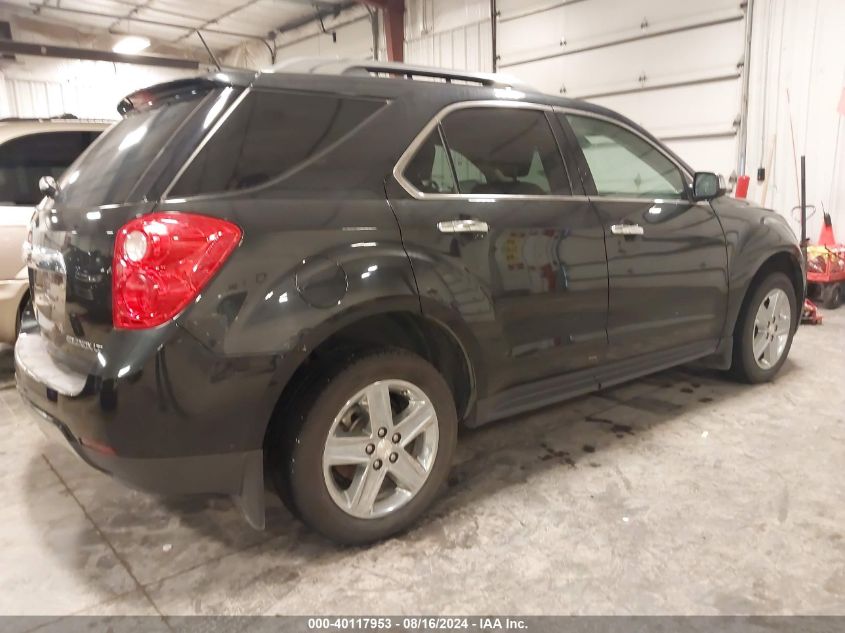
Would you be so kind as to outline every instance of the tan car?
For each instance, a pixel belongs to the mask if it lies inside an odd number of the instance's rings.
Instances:
[[[22,248],[35,206],[42,197],[37,183],[42,176],[52,176],[56,178],[108,127],[108,123],[84,121],[70,118],[56,119],[0,119],[0,343],[13,343],[28,299],[28,280],[27,271],[22,261]]]

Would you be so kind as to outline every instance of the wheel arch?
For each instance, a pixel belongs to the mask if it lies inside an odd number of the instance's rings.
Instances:
[[[319,331],[309,333],[294,367],[288,370],[288,378],[279,382],[284,383],[265,427],[263,444],[266,448],[269,439],[278,426],[285,424],[285,413],[291,401],[297,397],[311,381],[317,378],[322,365],[360,350],[378,347],[396,347],[410,351],[422,357],[438,369],[451,388],[460,420],[472,411],[476,397],[476,366],[471,349],[465,338],[446,322],[420,312],[418,302],[414,305],[395,305],[389,308],[359,309],[332,322]]]
[[[794,252],[790,250],[781,250],[770,255],[757,264],[750,279],[743,289],[741,300],[734,305],[728,322],[730,335],[734,335],[739,319],[749,300],[760,283],[769,275],[775,272],[783,272],[789,279],[794,289],[797,303],[796,307],[796,314],[800,315],[805,295],[805,278],[800,259],[800,251]],[[801,318],[797,318],[794,327],[798,325]]]

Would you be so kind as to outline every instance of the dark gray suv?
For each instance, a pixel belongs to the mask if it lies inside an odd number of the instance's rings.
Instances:
[[[804,293],[802,257],[794,235],[779,215],[726,197],[715,174],[695,172],[645,130],[608,109],[538,93],[507,78],[397,65],[310,60],[262,73],[224,73],[159,85],[128,96],[118,107],[124,119],[94,143],[46,194],[33,220],[26,252],[37,323],[20,338],[16,348],[17,386],[39,420],[89,464],[140,488],[171,493],[225,493],[234,496],[252,526],[264,526],[264,481],[271,478],[284,501],[300,519],[336,541],[363,544],[406,528],[431,504],[448,475],[460,424],[475,426],[699,358],[748,382],[771,380],[787,357]]]

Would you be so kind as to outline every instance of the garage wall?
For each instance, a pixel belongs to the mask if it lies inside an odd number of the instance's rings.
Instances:
[[[406,38],[405,55],[408,63],[487,72],[492,71],[492,37],[489,0],[406,0],[405,31]]]
[[[194,74],[193,72],[102,62],[67,60],[35,60],[28,58],[26,66],[7,69],[0,73],[0,117],[48,117],[71,113],[81,118],[116,120],[120,117],[116,110],[117,104],[125,95],[145,86]]]
[[[744,11],[739,0],[638,0],[620,4],[615,0],[498,0],[497,41],[498,68],[551,93],[587,99],[618,110],[652,130],[695,167],[730,174],[736,169],[738,153],[736,130],[741,109],[741,74],[745,29]],[[843,0],[753,0],[753,18],[746,172],[752,177],[749,197],[789,216],[798,199],[796,155],[808,154],[808,201],[831,212],[840,234],[845,235],[845,127],[837,108],[845,88],[845,8]],[[24,58],[0,68],[0,116],[53,116],[67,112],[90,118],[116,118],[115,105],[124,94],[147,85],[192,73],[112,63]],[[480,71],[493,70],[490,0],[406,0],[406,58],[407,62]],[[337,34],[336,42],[312,23],[277,37],[277,59],[306,55],[371,58],[373,54],[372,21],[365,7],[357,7],[325,21],[326,29]],[[46,31],[31,19],[14,25],[16,38],[91,46],[96,34]],[[270,53],[260,42],[248,42],[231,50],[223,62],[258,69],[270,65]],[[765,183],[755,182],[757,166],[767,166],[768,177]],[[817,237],[821,212],[810,220],[810,237]],[[385,59],[383,27],[379,24],[380,58]]]
[[[738,126],[741,113],[742,73],[746,27],[744,2],[737,0],[632,0],[624,4],[614,0],[498,0],[497,45],[499,71],[511,73],[549,93],[587,99],[622,112],[654,132],[697,169],[717,171],[727,176],[736,173],[739,156]],[[797,171],[793,155],[789,116],[792,112],[796,152],[808,154],[808,202],[829,210],[842,240],[845,233],[845,120],[837,110],[845,89],[845,8],[844,0],[753,0],[746,172],[752,177],[749,198],[792,218],[792,207],[798,204]],[[485,71],[492,70],[489,0],[407,0],[406,29],[406,59],[410,62]],[[767,192],[756,180],[756,168],[770,162]],[[809,237],[816,239],[821,222],[821,212],[810,219]]]
[[[3,60],[0,64],[0,117],[47,117],[70,113],[82,118],[117,120],[116,104],[127,94],[148,85],[195,74],[196,72],[130,64],[18,56],[13,60]],[[108,49],[115,38],[106,34],[89,32],[71,27],[54,25],[29,18],[21,18],[0,11],[0,19],[10,21],[14,39],[60,45]]]
[[[624,3],[613,0],[574,0],[553,2],[537,0],[499,0],[498,43],[499,67],[546,92],[593,101],[623,113],[655,133],[696,168],[731,173],[737,160],[736,123],[740,110],[741,90],[740,65],[744,49],[744,14],[736,0],[699,0],[690,3],[673,0],[640,0]]]
[[[745,38],[744,12],[738,0],[699,0],[690,3],[673,0],[639,0],[626,3],[608,0],[497,0],[497,49],[499,70],[516,76],[544,92],[587,99],[621,112],[653,131],[696,168],[714,170],[730,176],[737,166],[737,134],[741,97],[741,68]],[[489,0],[407,0],[406,27],[406,58],[409,62],[484,71],[492,71],[492,44]]]
[[[279,35],[276,40],[276,61],[303,56],[311,57],[315,56],[360,59],[372,59],[374,42],[371,17],[366,8],[360,6],[345,10],[339,16],[324,19],[324,25],[328,34],[322,32],[318,24],[313,22],[301,27]],[[235,47],[220,61],[226,65],[256,69],[268,67],[272,64],[268,48],[259,42],[250,41]],[[331,31],[337,35],[335,40],[330,36]]]
[[[789,217],[797,232],[799,224],[794,218],[791,208],[799,204],[796,156],[807,155],[807,201],[820,209],[809,221],[808,237],[817,239],[821,223],[821,206],[830,212],[840,242],[845,240],[845,115],[837,107],[845,108],[845,2],[841,0],[768,0],[755,2],[752,38],[747,168],[751,179],[749,197],[779,211]],[[758,183],[756,177],[757,167],[768,166],[767,183]]]

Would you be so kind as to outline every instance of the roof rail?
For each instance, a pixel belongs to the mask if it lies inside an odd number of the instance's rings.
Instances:
[[[37,122],[68,122],[91,123],[114,123],[113,119],[89,118],[81,118],[72,114],[66,113],[61,115],[42,117],[19,117],[13,116],[0,118],[0,123],[20,123],[24,122],[28,123]]]
[[[440,79],[447,83],[457,82],[472,83],[487,87],[508,88],[537,92],[534,88],[509,75],[494,73],[480,73],[406,64],[395,62],[382,62],[367,60],[333,59],[312,57],[297,57],[285,60],[272,66],[270,72],[283,72],[315,74],[390,76],[408,79],[421,78]]]

